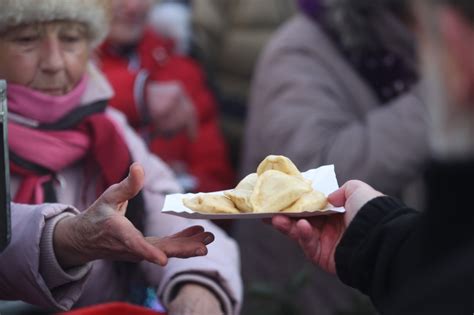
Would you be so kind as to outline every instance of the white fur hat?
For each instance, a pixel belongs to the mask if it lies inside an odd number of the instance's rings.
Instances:
[[[74,21],[81,22],[87,26],[92,45],[96,46],[102,42],[107,35],[109,27],[110,9],[110,4],[108,0],[0,0],[0,33],[5,31],[12,27],[31,23],[46,22],[59,20]]]

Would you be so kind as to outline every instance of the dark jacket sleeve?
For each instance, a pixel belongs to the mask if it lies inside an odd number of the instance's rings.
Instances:
[[[366,204],[352,222],[347,230],[336,251],[336,263],[338,276],[347,284],[376,299],[380,295],[385,294],[386,282],[386,276],[389,272],[390,263],[395,255],[399,254],[398,250],[419,218],[419,214],[415,211],[406,207],[399,201],[390,197],[379,197]]]
[[[420,213],[408,208],[397,200],[390,197],[379,197],[366,204],[351,223],[336,250],[336,266],[338,275],[342,281],[370,296],[378,310],[383,314],[472,314],[474,310],[474,214],[472,207],[470,188],[474,172],[474,166],[460,167],[459,165],[434,163],[426,175],[429,199],[427,212]]]

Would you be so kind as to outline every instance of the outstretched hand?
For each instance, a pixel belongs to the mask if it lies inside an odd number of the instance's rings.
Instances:
[[[292,219],[283,215],[275,216],[272,220],[272,225],[277,229],[299,243],[305,254],[314,264],[318,265],[324,270],[332,274],[336,274],[335,257],[335,251],[345,231],[355,216],[366,203],[382,194],[363,182],[359,181],[349,181],[338,190],[328,196],[328,201],[336,207],[345,206],[346,212],[342,214],[337,214],[325,216],[317,216],[305,219]]]
[[[98,259],[105,259],[136,262],[144,260],[165,266],[169,257],[175,257],[186,258],[196,256],[202,256],[207,254],[206,246],[214,240],[214,236],[210,233],[205,231],[201,226],[193,226],[173,235],[161,238],[155,237],[144,237],[125,216],[128,200],[134,197],[142,189],[144,182],[144,170],[139,164],[132,164],[128,177],[121,182],[110,186],[87,210],[76,216],[66,218],[57,223],[53,238],[56,257],[63,268],[77,266]]]

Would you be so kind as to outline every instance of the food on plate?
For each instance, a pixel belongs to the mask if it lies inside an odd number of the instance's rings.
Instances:
[[[192,210],[203,213],[220,213],[225,214],[248,213],[265,213],[288,212],[293,213],[311,211],[317,211],[325,208],[328,205],[326,196],[322,193],[312,188],[312,182],[304,178],[295,165],[287,158],[283,156],[276,156],[272,155],[264,159],[257,168],[257,172],[247,175],[234,189],[224,192],[224,195],[212,194],[200,194],[195,197],[183,199],[184,205]]]
[[[289,158],[282,156],[270,155],[262,161],[259,165],[257,169],[257,175],[261,175],[265,172],[269,170],[277,170],[284,173],[289,175],[298,177],[303,178],[300,172],[294,164]]]
[[[301,212],[318,210],[323,209],[327,206],[328,202],[326,196],[322,193],[318,191],[314,190],[313,191],[303,194],[297,201],[287,208],[286,208],[281,212],[290,212],[294,213]]]
[[[295,202],[305,193],[312,191],[311,184],[303,179],[296,176],[291,176],[278,170],[270,169],[260,175],[251,196],[250,201],[253,207],[254,211],[259,213],[278,212],[288,207]]]
[[[235,207],[233,202],[225,196],[219,195],[206,194],[202,194],[192,198],[188,198],[183,200],[184,205],[189,208],[195,211],[203,213],[221,213],[234,214],[239,213],[239,210]]]
[[[254,210],[253,206],[251,202],[252,190],[238,189],[237,189],[229,191],[223,193],[228,198],[235,204],[236,208],[243,212],[247,213],[248,212],[254,212]]]
[[[256,184],[258,177],[257,173],[252,173],[248,175],[243,179],[242,179],[236,187],[235,189],[238,189],[254,191],[253,190]]]

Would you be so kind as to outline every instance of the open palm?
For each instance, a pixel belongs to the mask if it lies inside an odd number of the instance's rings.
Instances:
[[[131,165],[129,176],[121,182],[110,187],[97,199],[92,206],[78,216],[64,219],[57,224],[55,235],[55,248],[58,259],[63,267],[69,267],[79,265],[97,259],[106,259],[135,262],[145,260],[165,266],[169,257],[178,257],[183,258],[206,255],[207,251],[206,246],[214,240],[213,234],[207,232],[200,226],[193,226],[170,236],[160,238],[156,237],[145,237],[125,216],[128,200],[132,198],[142,189],[144,181],[144,170],[139,164]]]

